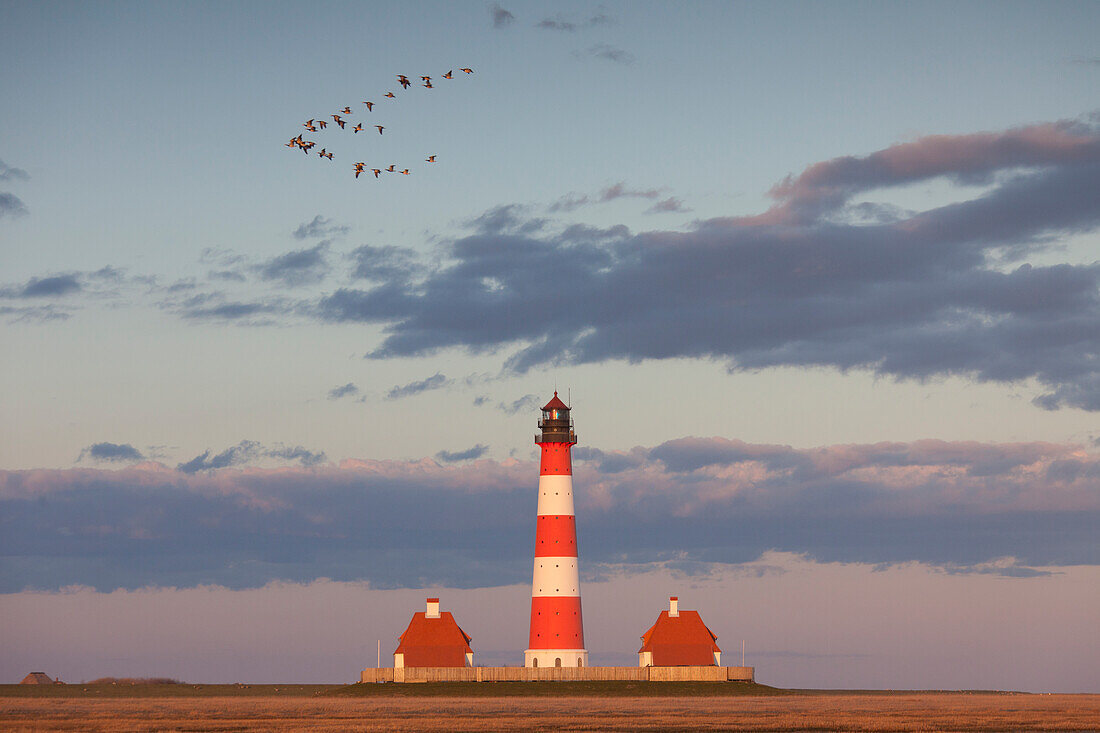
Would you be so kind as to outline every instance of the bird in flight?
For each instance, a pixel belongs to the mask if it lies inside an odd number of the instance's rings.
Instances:
[[[317,125],[319,128],[323,129],[328,126],[327,125],[328,123],[324,120],[318,120]]]
[[[400,73],[397,77],[399,83],[403,88],[407,89],[411,84],[407,76]]]
[[[345,128],[346,121],[340,118],[340,116],[336,114],[331,115],[336,123],[343,129]]]
[[[382,132],[384,128],[382,125],[375,125],[374,127],[378,129],[379,134],[382,135]]]
[[[436,155],[432,155],[427,158],[426,157],[426,162],[433,162],[431,163],[438,162],[436,159]]]
[[[324,148],[317,154],[323,158],[327,158],[331,161],[333,158],[333,154],[327,152]]]
[[[400,172],[405,175],[410,175],[410,173],[409,169],[406,168],[401,171]]]
[[[366,101],[362,102],[367,106],[368,111],[371,111],[373,106],[374,106],[374,103],[370,101]]]
[[[357,162],[354,164],[355,174],[356,180],[364,170],[365,166],[365,162]]]
[[[361,123],[358,123],[353,129],[353,133],[357,133],[360,131],[362,131],[363,127]]]
[[[350,107],[346,106],[344,107],[342,111],[345,114],[352,114],[352,111]]]
[[[472,74],[473,70],[470,68],[462,68],[459,70],[467,74]]]
[[[312,119],[302,125],[312,132],[316,132],[317,128],[313,124],[314,120]]]
[[[442,75],[444,79],[452,79],[453,77],[453,70],[449,70],[448,72]]]
[[[378,178],[381,172],[382,172],[381,169],[374,168],[372,169],[371,169],[375,177]]]
[[[395,169],[395,164],[392,164],[384,170],[388,172],[396,172]]]
[[[384,96],[388,98],[395,98],[396,95],[391,92],[387,92]]]

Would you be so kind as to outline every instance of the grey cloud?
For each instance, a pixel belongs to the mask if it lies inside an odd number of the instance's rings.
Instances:
[[[656,189],[632,189],[627,187],[625,183],[620,181],[603,189],[595,195],[579,194],[572,192],[561,197],[547,208],[548,212],[554,213],[561,212],[569,212],[586,205],[592,204],[607,203],[622,198],[630,198],[655,199],[660,196],[660,191]],[[654,208],[663,204],[659,203],[653,206]],[[665,201],[677,201],[670,198]]]
[[[526,412],[536,410],[541,406],[539,396],[535,394],[527,394],[511,402],[499,402],[496,408],[510,415],[514,415],[520,412]]]
[[[292,234],[296,239],[317,238],[334,238],[345,235],[350,231],[350,227],[337,224],[331,219],[326,218],[318,214],[309,222],[301,224]]]
[[[3,160],[0,160],[0,182],[5,181],[25,181],[30,180],[30,176],[25,170],[7,165]]]
[[[208,279],[212,280],[221,281],[244,282],[246,278],[239,270],[210,270],[207,275]]]
[[[606,44],[597,44],[587,49],[586,54],[590,57],[628,65],[633,64],[635,60],[634,56],[625,50]]]
[[[80,292],[82,287],[79,277],[73,274],[66,274],[37,278],[31,278],[18,293],[18,297],[26,298],[41,297],[54,297],[67,295]]]
[[[411,382],[404,385],[393,386],[386,394],[386,398],[390,400],[394,400],[416,395],[424,392],[442,388],[451,383],[442,373],[437,373],[425,379]]]
[[[858,158],[848,157],[818,163],[774,187],[775,206],[759,216],[706,220],[685,232],[649,231],[602,239],[583,228],[544,235],[542,225],[525,230],[523,207],[498,207],[480,218],[474,233],[450,244],[448,265],[433,270],[414,286],[390,282],[368,290],[342,289],[321,300],[318,313],[326,321],[384,323],[388,336],[370,354],[376,358],[422,355],[453,346],[479,353],[512,345],[505,368],[520,373],[536,365],[675,358],[722,358],[731,371],[786,366],[862,369],[901,379],[959,375],[997,383],[1033,379],[1047,389],[1037,400],[1039,407],[1100,409],[1100,263],[1037,265],[1025,262],[1006,272],[1000,255],[1008,249],[1021,256],[1046,249],[1064,233],[1095,231],[1100,224],[1100,131],[1083,123],[1067,122],[975,135],[927,137]],[[858,225],[834,220],[861,192],[941,177],[991,182],[977,198],[875,223]],[[536,283],[568,283],[568,288],[531,288]]]
[[[201,471],[219,469],[241,464],[253,459],[260,454],[261,448],[260,443],[246,440],[211,457],[210,449],[187,462],[178,464],[177,470],[187,474],[191,474]]]
[[[201,250],[199,261],[205,264],[219,266],[217,267],[228,268],[241,263],[245,260],[244,256],[223,248],[208,247]]]
[[[537,218],[525,218],[527,207],[517,204],[510,204],[496,207],[487,211],[478,217],[466,223],[466,226],[482,234],[517,234],[524,235],[534,233],[544,228],[546,220]]]
[[[81,584],[100,588],[218,583],[233,587],[257,587],[271,580],[365,580],[377,587],[481,587],[530,581],[531,504],[538,482],[538,462],[484,460],[483,446],[437,456],[446,463],[366,460],[320,465],[319,454],[299,448],[268,448],[248,440],[215,456],[208,451],[177,471],[154,468],[0,471],[0,553],[5,556],[0,592]],[[830,446],[807,450],[710,438],[685,438],[659,446],[622,452],[578,447],[574,469],[579,537],[586,568],[607,564],[643,568],[655,562],[690,573],[706,572],[708,565],[752,562],[769,550],[799,553],[824,562],[927,563],[949,572],[1024,577],[1047,573],[1053,565],[1100,564],[1094,529],[1100,519],[1100,457],[1076,445],[929,442]],[[309,464],[310,468],[210,470],[244,464],[268,453]],[[690,449],[697,456],[670,470],[670,455]],[[989,474],[991,456],[1002,468]],[[1064,462],[1081,464],[1067,473]]]
[[[255,268],[262,280],[278,281],[288,286],[295,286],[319,282],[328,273],[328,264],[325,258],[329,243],[326,239],[311,248],[291,251],[270,259]]]
[[[300,446],[289,447],[281,445],[266,447],[257,441],[243,440],[240,443],[214,455],[208,450],[189,461],[177,465],[176,470],[186,474],[194,474],[204,471],[211,471],[246,464],[262,458],[275,458],[290,461],[297,461],[302,467],[310,467],[323,462],[326,458],[324,452],[314,452]]]
[[[629,453],[615,452],[605,452],[595,448],[581,446],[573,449],[572,454],[574,458],[579,461],[593,462],[596,466],[599,473],[604,474],[616,474],[627,470],[639,468],[647,460],[648,456],[646,452],[641,450],[636,450]]]
[[[574,32],[583,28],[609,24],[614,21],[611,17],[602,13],[598,13],[578,21],[570,20],[560,14],[553,17],[546,18],[536,24],[535,27],[547,30],[566,32]]]
[[[86,457],[98,461],[125,462],[143,460],[144,455],[130,444],[118,444],[107,442],[100,442],[92,445],[82,450],[77,460],[82,460]]]
[[[298,461],[302,466],[307,467],[318,465],[326,460],[326,456],[323,451],[315,452],[300,446],[289,447],[280,445],[276,447],[267,449],[263,452],[266,457],[278,458],[290,461]]]
[[[72,314],[69,309],[62,309],[52,305],[42,305],[40,306],[0,306],[0,316],[6,317],[9,323],[26,322],[46,322],[64,320],[70,318]]]
[[[6,216],[13,218],[25,215],[29,212],[23,202],[14,194],[7,192],[0,192],[0,219]],[[0,182],[26,181],[30,179],[29,173],[21,169],[9,166],[0,160]]]
[[[449,463],[471,460],[475,460],[484,456],[488,450],[488,446],[480,444],[476,445],[463,451],[454,452],[442,450],[436,454],[436,458],[441,461]]]
[[[606,202],[622,198],[636,198],[655,199],[661,194],[657,189],[642,190],[628,189],[624,182],[619,182],[602,190],[597,198],[598,202]]]
[[[565,20],[562,16],[559,15],[554,18],[546,18],[536,24],[536,27],[549,30],[572,32],[578,30],[578,25],[573,22]]]
[[[415,250],[407,248],[388,246],[379,247],[364,245],[352,251],[350,257],[354,263],[352,278],[381,281],[406,280],[422,271]]]
[[[255,302],[250,303],[242,302],[226,302],[207,305],[194,301],[190,301],[188,306],[181,312],[184,318],[195,320],[239,320],[274,312],[272,308],[266,304]]]
[[[474,398],[473,403],[474,406],[481,406],[486,404],[490,402],[490,398],[486,395],[479,395]]]
[[[653,204],[645,213],[672,213],[689,212],[692,210],[685,207],[683,203],[680,199],[673,197],[669,197]]]
[[[13,218],[25,215],[29,212],[26,207],[20,199],[13,194],[5,192],[0,192],[0,217],[9,216]]]
[[[493,27],[497,29],[505,28],[515,22],[515,18],[513,14],[496,3],[489,5],[489,11],[491,18]]]
[[[328,400],[336,400],[346,396],[355,396],[359,394],[359,389],[355,384],[349,382],[347,384],[333,388],[328,393]]]

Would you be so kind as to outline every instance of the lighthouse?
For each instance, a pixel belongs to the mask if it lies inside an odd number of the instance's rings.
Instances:
[[[543,408],[535,441],[541,448],[529,645],[525,653],[525,667],[588,667],[583,635],[571,464],[571,448],[577,442],[568,406],[554,392],[554,396]]]

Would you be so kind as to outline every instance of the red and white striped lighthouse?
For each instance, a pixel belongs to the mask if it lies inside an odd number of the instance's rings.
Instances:
[[[538,423],[541,433],[535,436],[535,442],[541,446],[541,453],[529,647],[525,652],[525,667],[587,667],[587,652],[584,646],[571,466],[571,448],[577,442],[568,406],[554,392],[554,398],[542,408],[542,417]]]

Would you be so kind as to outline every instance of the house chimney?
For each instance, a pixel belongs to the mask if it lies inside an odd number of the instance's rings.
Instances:
[[[439,603],[439,598],[426,598],[426,607],[425,618],[440,618]]]
[[[674,596],[669,598],[669,617],[678,617],[678,597]]]

